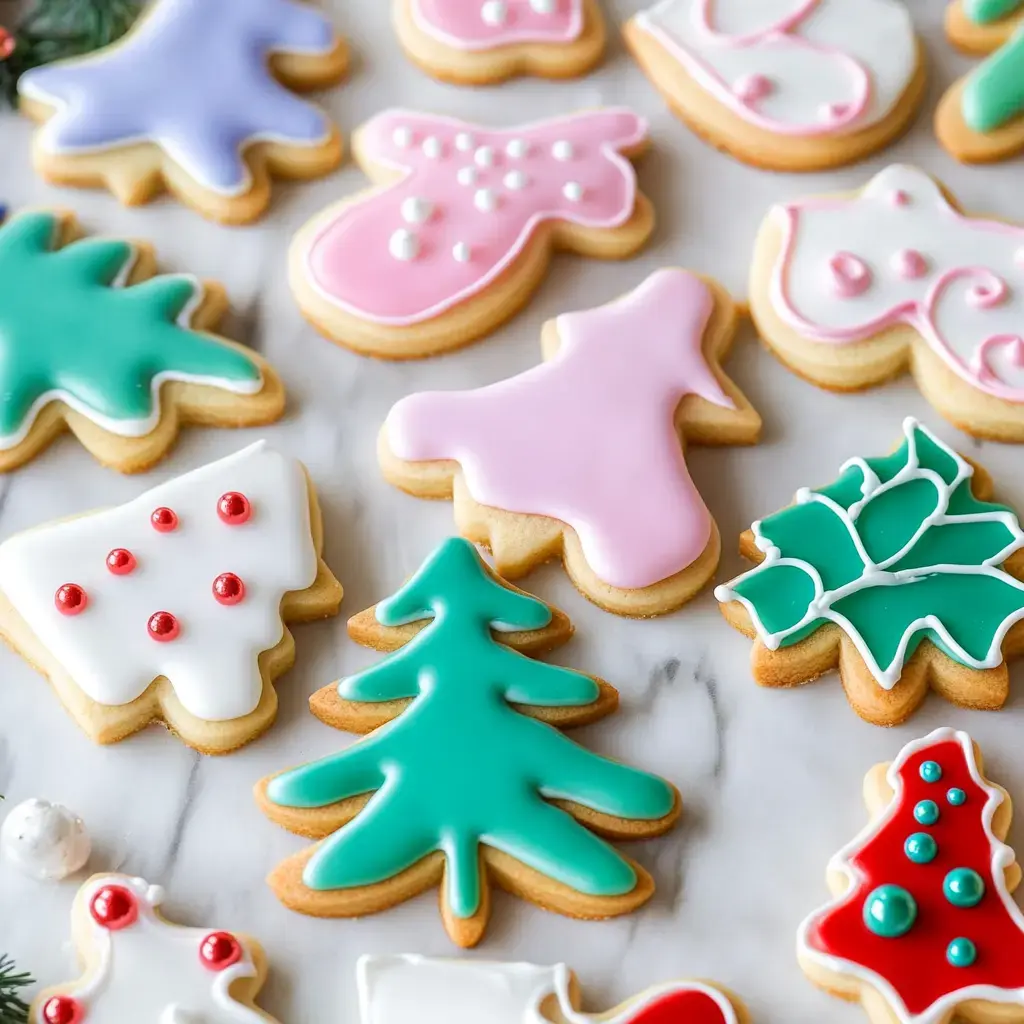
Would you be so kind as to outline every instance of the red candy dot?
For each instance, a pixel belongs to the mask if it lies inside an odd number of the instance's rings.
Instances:
[[[85,590],[79,585],[72,583],[66,583],[57,589],[54,599],[56,608],[63,614],[69,616],[77,615],[84,611],[88,603],[88,599]]]
[[[150,616],[147,626],[150,637],[159,642],[168,642],[177,638],[180,632],[180,624],[174,615],[165,611],[159,611]]]
[[[221,520],[228,525],[240,525],[246,522],[251,516],[251,505],[245,495],[239,492],[227,492],[220,497],[217,503],[217,512]]]
[[[176,514],[172,509],[165,507],[158,507],[151,515],[151,524],[158,532],[165,533],[174,531],[178,525],[178,518]]]
[[[136,568],[137,564],[136,558],[129,550],[122,548],[117,548],[110,551],[107,557],[106,562],[107,567],[110,572],[115,575],[126,575],[132,572]]]
[[[229,606],[239,604],[245,598],[245,586],[242,580],[236,575],[232,573],[223,573],[215,578],[212,589],[215,598],[220,604]]]
[[[61,995],[54,996],[47,1000],[42,1009],[42,1018],[45,1024],[77,1024],[85,1018],[84,1009],[78,1001],[68,996]]]
[[[204,966],[213,971],[221,971],[238,962],[242,956],[242,946],[234,936],[226,932],[212,932],[203,939],[199,948],[200,959]]]
[[[90,904],[90,912],[95,921],[101,926],[109,930],[116,931],[127,927],[136,921],[138,914],[137,902],[133,893],[125,887],[117,885],[107,885],[99,889],[93,897]]]

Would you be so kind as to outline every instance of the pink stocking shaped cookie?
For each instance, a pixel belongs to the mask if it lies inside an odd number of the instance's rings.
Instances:
[[[1018,286],[1024,261],[1024,227],[962,213],[937,181],[911,166],[893,165],[878,174],[860,192],[810,198],[773,207],[762,226],[755,247],[750,284],[750,309],[762,337],[786,365],[820,386],[840,392],[868,388],[910,369],[926,399],[951,422],[976,436],[1024,442],[1024,292]]]
[[[301,229],[290,248],[290,281],[303,313],[329,338],[364,354],[397,359],[422,357],[452,349],[483,336],[522,307],[543,278],[552,249],[567,249],[596,258],[625,258],[643,246],[653,227],[653,208],[639,191],[629,159],[646,148],[646,122],[628,110],[609,108],[578,113],[515,129],[494,130],[443,117],[398,110],[385,111],[360,128],[354,139],[354,156],[378,187],[329,207]]]
[[[578,589],[597,604],[619,614],[640,616],[666,613],[690,599],[710,578],[719,562],[720,542],[715,524],[689,474],[680,438],[708,444],[755,443],[761,418],[718,366],[730,348],[737,311],[721,286],[681,269],[658,271],[631,293],[601,308],[561,316],[543,327],[544,364],[496,384],[469,392],[415,394],[399,402],[391,411],[380,438],[379,455],[386,478],[404,490],[421,497],[454,497],[456,521],[463,536],[490,547],[501,575],[514,579],[546,559],[560,556]]]
[[[520,74],[531,74],[549,78],[566,78],[583,74],[599,61],[604,50],[606,31],[597,0],[393,0],[393,19],[400,41],[409,57],[436,78],[457,83],[481,84],[498,81]]]
[[[31,1024],[210,1024],[275,1024],[274,1019],[254,1005],[267,974],[266,958],[259,943],[247,936],[206,928],[182,927],[170,923],[158,912],[165,895],[162,887],[120,873],[93,876],[79,891],[72,910],[72,936],[84,973],[78,981],[63,983],[41,993],[28,1011]]]

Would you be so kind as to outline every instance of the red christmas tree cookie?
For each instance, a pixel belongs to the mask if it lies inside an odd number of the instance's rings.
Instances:
[[[1007,793],[984,778],[980,752],[966,733],[943,728],[905,746],[894,762],[875,766],[865,779],[864,793],[873,820],[862,833],[832,859],[827,876],[836,899],[804,920],[798,935],[798,956],[806,975],[817,984],[842,998],[859,999],[874,1024],[948,1024],[953,1020],[1024,1022],[1024,917],[1010,895],[1022,877],[1013,852],[1004,842],[1013,813]]]

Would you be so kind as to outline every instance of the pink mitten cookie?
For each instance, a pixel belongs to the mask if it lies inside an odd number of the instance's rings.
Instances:
[[[269,971],[265,955],[258,941],[245,935],[206,928],[178,926],[167,921],[158,910],[165,896],[162,886],[148,884],[144,879],[115,873],[92,876],[79,890],[72,911],[72,938],[84,973],[78,981],[59,984],[42,992],[29,1009],[30,1024],[100,1024],[107,1021],[123,1024],[146,1021],[164,1024],[275,1024],[275,1020],[254,1004]]]
[[[188,745],[205,753],[224,754],[252,740],[272,725],[278,706],[273,680],[294,663],[294,642],[284,623],[325,617],[337,613],[342,589],[321,558],[322,526],[316,495],[301,463],[259,442],[238,453],[171,480],[116,508],[88,513],[18,533],[0,545],[0,634],[49,679],[68,711],[96,743],[114,743],[154,721],[162,721]]]
[[[910,370],[926,399],[953,424],[977,436],[1006,441],[1024,441],[1024,290],[1017,287],[1024,248],[1024,227],[962,212],[941,185],[926,173],[907,165],[893,165],[877,174],[858,192],[812,197],[774,206],[764,221],[757,238],[750,277],[750,309],[762,338],[784,363],[806,379],[834,391],[853,391],[870,387]]]
[[[943,1024],[962,1021],[1016,1024],[1024,1020],[1024,917],[1011,895],[1021,880],[1021,869],[1006,842],[1013,811],[1008,793],[985,778],[980,750],[966,733],[943,727],[903,748],[893,763],[876,765],[865,778],[863,790],[871,820],[866,829],[831,859],[827,880],[835,899],[803,921],[798,934],[798,956],[804,971],[815,984],[844,999],[859,1000],[872,1024]]]
[[[902,0],[661,0],[626,22],[624,33],[627,45],[679,118],[714,146],[755,167],[807,172],[854,162],[887,145],[910,125],[924,98],[926,81],[923,48],[916,36],[910,14]]]
[[[699,981],[677,981],[656,985],[606,1013],[586,1014],[579,1009],[580,987],[574,974],[565,964],[542,966],[529,963],[438,959],[415,955],[362,956],[356,966],[362,1024],[483,1024],[523,1024],[542,1021],[554,1024],[748,1024],[749,1016],[738,998],[716,984]]]
[[[393,0],[393,22],[402,45],[410,58],[437,79],[464,84],[486,84],[521,74],[563,79],[584,74],[601,59],[607,35],[598,0]]]
[[[299,230],[290,250],[290,284],[304,314],[330,339],[365,354],[395,359],[424,357],[452,349],[483,336],[519,310],[542,280],[553,250],[566,249],[597,258],[620,259],[641,248],[653,228],[653,208],[637,188],[635,173],[627,157],[638,155],[647,144],[646,122],[628,110],[610,108],[584,112],[514,129],[494,130],[448,118],[399,110],[383,112],[358,130],[354,140],[355,158],[378,186],[327,208]]]

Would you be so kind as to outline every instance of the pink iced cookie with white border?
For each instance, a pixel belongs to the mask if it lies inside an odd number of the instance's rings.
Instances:
[[[474,391],[418,393],[401,400],[391,411],[380,436],[379,457],[385,476],[401,489],[426,498],[454,497],[456,522],[462,535],[491,549],[500,575],[515,579],[548,558],[561,557],[576,587],[596,604],[621,615],[662,615],[689,600],[710,578],[718,564],[721,543],[715,523],[686,466],[683,438],[706,444],[753,443],[758,439],[761,418],[719,367],[732,342],[738,314],[728,294],[716,283],[679,269],[658,271],[631,293],[603,307],[564,315],[543,327],[544,364],[511,378]]]
[[[854,162],[888,144],[908,127],[924,99],[925,86],[924,53],[903,0],[661,0],[628,21],[623,30],[628,47],[679,118],[703,138],[742,161],[763,168],[796,171],[824,169]]]
[[[853,391],[873,386],[910,370],[927,400],[952,423],[973,435],[1007,441],[1024,442],[1024,292],[1018,286],[1024,261],[1024,227],[963,213],[940,184],[926,173],[907,165],[893,165],[878,174],[859,192],[813,197],[775,206],[764,221],[756,243],[750,281],[750,309],[762,338],[786,365],[805,378],[832,391]]]
[[[653,208],[639,190],[629,157],[638,155],[647,145],[647,125],[641,117],[623,108],[603,108],[505,130],[489,129],[450,118],[395,109],[376,116],[356,132],[353,153],[376,187],[327,208],[301,228],[290,249],[290,283],[304,315],[332,340],[362,353],[391,359],[418,358],[450,350],[486,335],[525,304],[544,276],[552,251],[563,248],[596,258],[623,259],[642,247],[654,227]]]
[[[606,40],[606,28],[597,0],[393,0],[392,16],[399,39],[409,58],[437,79],[464,84],[486,84],[519,75],[533,75],[555,79],[581,76],[602,58]]]
[[[275,1020],[254,1004],[267,975],[267,960],[260,944],[248,936],[210,928],[184,927],[170,923],[158,912],[165,895],[162,887],[124,874],[93,875],[79,890],[72,911],[72,938],[85,973],[77,981],[61,983],[42,992],[30,1006],[29,1024],[103,1024],[107,1022],[171,1024],[273,1024]]]

